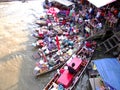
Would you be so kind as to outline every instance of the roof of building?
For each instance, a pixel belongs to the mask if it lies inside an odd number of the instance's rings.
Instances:
[[[120,62],[115,58],[106,58],[102,59],[99,59],[94,61],[94,63],[96,66],[99,73],[106,85],[110,87],[111,88],[113,88],[113,90],[120,90]]]

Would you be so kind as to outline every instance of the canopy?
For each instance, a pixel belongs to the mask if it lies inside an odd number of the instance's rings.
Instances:
[[[58,13],[59,13],[60,10],[58,8],[52,7],[48,9],[47,14],[50,15],[54,15],[54,16]]]
[[[51,0],[51,2],[57,2],[68,7],[69,6],[73,5],[74,3],[70,1],[66,0]]]
[[[87,0],[94,5],[99,8],[105,5],[113,2],[117,0]]]
[[[93,61],[96,66],[99,73],[106,85],[110,87],[111,89],[109,90],[120,90],[120,62],[115,58],[103,58],[105,59],[101,59]]]

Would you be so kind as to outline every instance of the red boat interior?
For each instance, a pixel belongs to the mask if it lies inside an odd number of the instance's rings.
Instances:
[[[72,81],[74,77],[74,75],[69,73],[69,71],[68,70],[64,70],[64,71],[58,79],[57,82],[58,84],[62,84],[65,88],[68,88]],[[72,59],[70,63],[66,64],[69,66],[73,65],[71,64],[74,63],[75,63],[74,69],[77,71],[79,70],[82,62],[82,60],[78,58],[73,58],[75,59]]]

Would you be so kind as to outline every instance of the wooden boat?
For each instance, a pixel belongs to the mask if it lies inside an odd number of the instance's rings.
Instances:
[[[43,74],[47,73],[56,69],[63,65],[68,59],[69,61],[69,59],[72,55],[73,54],[76,52],[77,48],[78,44],[75,44],[74,47],[77,47],[73,49],[72,49],[69,47],[64,48],[59,51],[58,50],[51,52],[48,54],[44,54],[44,52],[43,51],[39,49],[40,51],[39,52],[39,56],[40,54],[42,58],[40,60],[36,65],[34,69],[34,73],[35,77],[37,77]],[[57,62],[53,65],[51,65],[50,66],[49,61],[52,57],[54,60],[55,61]]]
[[[42,56],[41,57],[41,52],[39,50],[32,55],[33,59],[35,59],[36,60],[41,58]],[[56,53],[58,50],[59,49],[54,49],[56,50],[53,50],[48,53],[44,53],[45,55],[45,56]]]
[[[37,63],[35,68],[34,69],[34,75],[37,77],[41,75],[49,72],[56,69],[62,65],[63,65],[65,61],[64,60],[63,58],[58,58],[60,59],[56,58],[58,59],[54,61],[59,61],[61,62],[57,63],[54,65],[50,67],[49,66],[48,67],[49,63],[47,59],[47,57],[51,54],[53,53],[51,53],[46,55],[43,55],[45,54],[41,51],[40,50],[41,57],[42,57],[40,61]],[[41,63],[42,60],[43,63]],[[55,54],[54,53],[54,55],[55,55]],[[59,56],[58,55],[58,57],[59,57]]]
[[[61,87],[62,89],[63,90],[73,90],[78,81],[81,77],[83,73],[86,69],[86,68],[90,61],[93,55],[96,45],[92,46],[92,50],[88,52],[92,53],[88,55],[90,56],[88,57],[85,53],[83,57],[82,55],[85,47],[86,47],[86,43],[84,46],[83,44],[81,49],[80,47],[79,50],[65,63],[50,81],[45,87],[43,90],[56,90],[54,89],[59,90]],[[75,74],[71,74],[67,68],[70,67],[71,67],[72,63],[75,63],[75,66],[73,67],[76,72]]]
[[[41,26],[43,27],[36,28],[32,34],[30,35],[32,36],[39,39],[44,39],[44,35],[48,33],[48,28],[45,26]]]
[[[37,24],[41,26],[47,26],[46,20],[37,20],[36,23]]]

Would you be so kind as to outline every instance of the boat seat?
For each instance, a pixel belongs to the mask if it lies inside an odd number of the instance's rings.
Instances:
[[[71,83],[73,79],[74,75],[70,74],[68,70],[65,70],[58,79],[57,81],[58,83],[63,85],[65,88],[69,87],[69,86]]]

